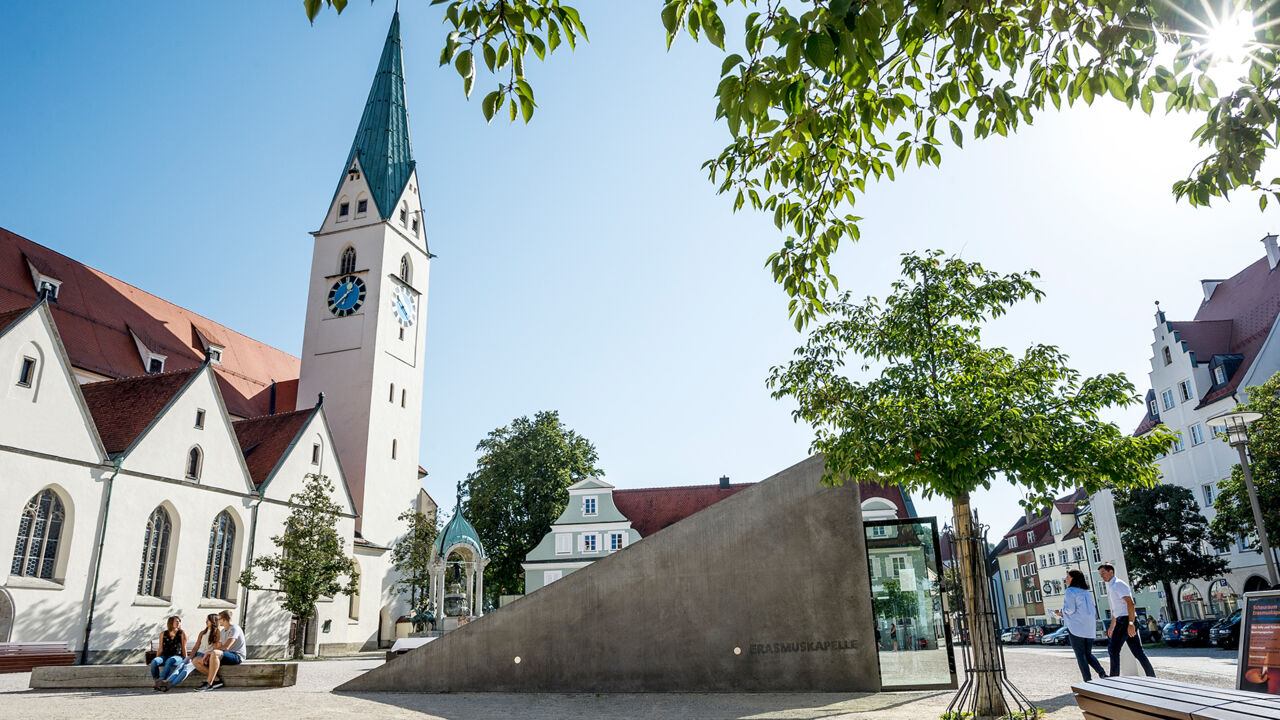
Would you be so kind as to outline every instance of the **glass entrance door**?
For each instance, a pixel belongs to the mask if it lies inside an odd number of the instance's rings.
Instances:
[[[909,518],[865,522],[867,557],[872,593],[872,604],[882,690],[955,688],[957,683],[954,659],[941,586],[943,571],[936,520],[932,518]]]

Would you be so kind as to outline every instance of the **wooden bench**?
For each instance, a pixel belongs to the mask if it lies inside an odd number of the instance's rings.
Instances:
[[[1087,720],[1280,720],[1280,697],[1261,693],[1193,685],[1157,678],[1123,676],[1106,678],[1072,686],[1077,702]]]
[[[70,651],[67,642],[37,642],[28,643],[6,642],[0,644],[0,673],[8,673],[27,672],[38,666],[64,666],[75,665],[76,654]]]
[[[29,687],[33,689],[71,690],[90,689],[151,688],[155,682],[146,665],[134,663],[123,665],[86,665],[70,667],[39,667],[32,670]],[[298,662],[249,662],[240,665],[220,667],[219,674],[229,688],[266,687],[287,687],[296,685]],[[198,672],[194,672],[177,689],[198,687],[203,678]]]

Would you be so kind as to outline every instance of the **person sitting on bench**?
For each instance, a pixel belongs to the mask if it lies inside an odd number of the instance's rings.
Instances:
[[[186,648],[187,642],[185,633],[181,627],[181,620],[177,615],[167,618],[166,628],[160,635],[157,655],[150,663],[150,673],[156,681],[154,687],[156,691],[168,690],[171,678],[187,663],[186,654]]]
[[[224,687],[225,683],[218,675],[219,668],[228,665],[237,665],[243,662],[246,646],[245,637],[241,628],[232,622],[232,615],[230,611],[224,610],[218,614],[218,622],[220,639],[212,648],[205,658],[207,665],[207,680],[198,690],[204,691]]]
[[[195,651],[170,679],[168,683],[160,689],[167,690],[178,685],[197,668],[204,673],[207,669],[207,657],[214,644],[218,642],[219,638],[218,619],[216,614],[209,613],[206,617],[206,626],[198,635],[195,644]]]

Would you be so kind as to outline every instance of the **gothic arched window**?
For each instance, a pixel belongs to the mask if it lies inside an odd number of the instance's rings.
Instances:
[[[355,272],[356,264],[356,250],[352,247],[348,247],[341,253],[340,266],[340,274],[349,274]]]
[[[202,454],[199,447],[192,447],[189,451],[187,460],[186,471],[186,478],[193,480],[199,480],[202,467]]]
[[[10,574],[22,576],[53,580],[56,567],[57,554],[65,516],[62,500],[52,489],[45,489],[30,499],[22,511]]]
[[[140,576],[137,594],[147,596],[160,596],[164,590],[165,571],[167,562],[170,538],[172,530],[172,521],[167,511],[162,507],[157,507],[149,517],[145,531]]]
[[[229,512],[223,511],[215,519],[211,528],[204,584],[203,597],[230,600],[227,596],[231,587],[231,573],[236,531],[235,523]]]
[[[412,270],[408,254],[402,256],[400,263],[400,277],[403,282],[407,284],[411,284],[411,276]]]

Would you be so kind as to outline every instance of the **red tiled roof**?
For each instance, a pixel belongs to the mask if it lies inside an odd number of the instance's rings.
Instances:
[[[1017,520],[1012,527],[1003,537],[1001,545],[1005,546],[1003,550],[997,549],[992,555],[1005,554],[1011,552],[1020,552],[1054,542],[1053,533],[1046,530],[1041,533],[1038,529],[1047,524],[1051,518],[1051,511],[1047,508],[1029,519],[1024,516]],[[1077,488],[1072,493],[1055,499],[1054,506],[1061,512],[1073,512],[1080,501],[1088,497],[1087,493],[1081,488]],[[1037,532],[1036,540],[1030,545],[1025,544],[1026,532]],[[1020,540],[1018,547],[1008,547],[1007,538],[1017,536]],[[1070,532],[1064,538],[1073,537]]]
[[[28,308],[19,308],[0,313],[0,334],[6,329],[27,311]]]
[[[631,521],[633,527],[642,537],[646,537],[754,484],[750,483],[737,483],[723,489],[717,484],[709,485],[655,488],[615,489],[613,495],[615,505],[620,512]]]
[[[1154,419],[1147,413],[1134,432],[1134,436],[1140,436],[1144,434],[1159,425],[1163,424],[1160,419]]]
[[[109,453],[118,453],[127,450],[198,369],[186,369],[153,375],[92,383],[81,386],[81,390],[104,446]]]
[[[1080,525],[1075,525],[1065,536],[1064,534],[1063,540],[1068,540],[1080,537],[1082,533]]]
[[[1252,364],[1280,314],[1280,273],[1272,270],[1265,256],[1216,287],[1209,301],[1203,302],[1195,317],[1196,324],[1218,321],[1231,322],[1230,338],[1224,347],[1215,351],[1221,354],[1242,354],[1243,360],[1226,384],[1202,397],[1198,408],[1212,403],[1234,392]],[[1207,362],[1211,357],[1197,357],[1197,362]],[[1214,329],[1214,337],[1221,335],[1221,330]],[[1219,328],[1219,324],[1205,327]]]
[[[304,409],[297,411],[243,420],[233,423],[238,442],[255,485],[260,485],[266,480],[313,413],[315,409]]]
[[[633,527],[642,537],[646,537],[754,484],[750,483],[737,483],[723,489],[719,484],[654,488],[619,489],[613,490],[613,499],[618,510],[631,521]],[[859,483],[863,501],[870,497],[882,497],[893,501],[898,509],[898,517],[906,518],[905,500],[899,488],[882,486],[871,483]]]
[[[290,410],[295,407],[300,364],[297,358],[225,327],[6,230],[0,228],[0,313],[31,307],[37,299],[27,262],[37,265],[42,273],[62,279],[57,302],[50,305],[55,323],[74,367],[113,379],[139,376],[146,372],[130,332],[131,327],[153,352],[166,355],[167,370],[184,370],[197,368],[204,361],[205,350],[192,329],[197,325],[225,343],[220,365],[214,367],[229,413],[246,418],[269,414],[271,381],[276,381],[276,409]]]
[[[1186,344],[1188,350],[1196,354],[1196,362],[1208,362],[1214,354],[1228,354],[1232,334],[1233,324],[1232,320],[1205,320],[1203,321],[1175,321],[1167,323],[1176,334],[1177,339]]]

